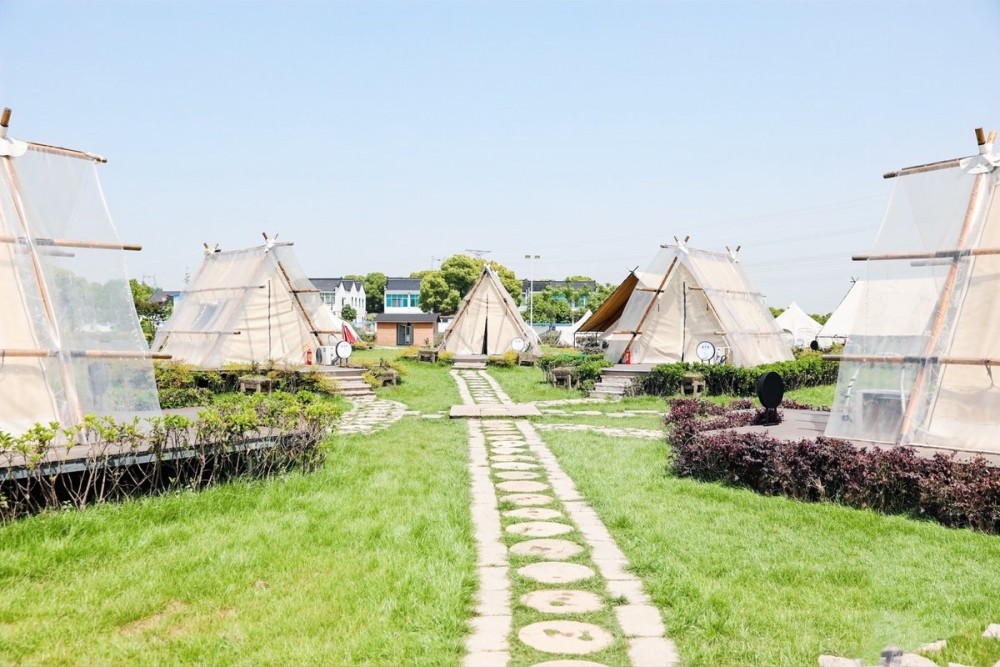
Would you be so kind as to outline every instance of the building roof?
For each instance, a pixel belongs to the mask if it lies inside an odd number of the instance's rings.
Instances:
[[[533,287],[534,292],[543,292],[548,286],[557,289],[562,289],[568,286],[575,290],[586,289],[595,290],[597,285],[596,281],[574,281],[570,282],[555,280],[536,280],[532,281],[525,278],[522,282],[522,291],[526,292]]]
[[[346,280],[342,278],[310,278],[310,280],[319,291],[328,292],[336,291],[341,285],[348,291],[354,287],[360,291],[364,289],[363,282],[355,280]]]
[[[390,277],[386,279],[385,292],[395,291],[418,292],[420,289],[422,279],[418,278],[394,278]]]
[[[375,319],[376,323],[406,323],[429,322],[436,323],[440,316],[436,313],[400,313],[377,313]]]

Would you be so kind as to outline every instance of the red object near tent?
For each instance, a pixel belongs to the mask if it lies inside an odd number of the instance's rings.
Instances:
[[[357,342],[357,338],[353,330],[350,326],[345,323],[342,330],[343,340],[347,342],[352,344]]]

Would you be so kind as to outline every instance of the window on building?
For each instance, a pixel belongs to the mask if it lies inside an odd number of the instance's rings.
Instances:
[[[412,293],[408,296],[410,296],[410,306],[415,307],[419,307],[420,301],[420,297],[419,293]]]

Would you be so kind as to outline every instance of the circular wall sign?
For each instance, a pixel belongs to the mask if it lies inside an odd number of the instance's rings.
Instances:
[[[348,359],[351,355],[353,351],[352,345],[346,341],[340,341],[335,347],[335,351],[338,358],[343,359]]]
[[[706,362],[715,357],[716,351],[715,345],[709,341],[700,341],[696,348],[696,354],[701,361]]]
[[[511,347],[514,351],[519,352],[523,351],[525,349],[526,345],[525,341],[519,337],[515,337],[511,342]]]

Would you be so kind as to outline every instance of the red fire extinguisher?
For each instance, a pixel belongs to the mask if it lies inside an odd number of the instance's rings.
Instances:
[[[631,364],[631,352],[630,348],[627,348],[624,354],[624,364]]]
[[[313,351],[311,348],[307,348],[305,352],[305,365],[312,365],[313,355]]]

